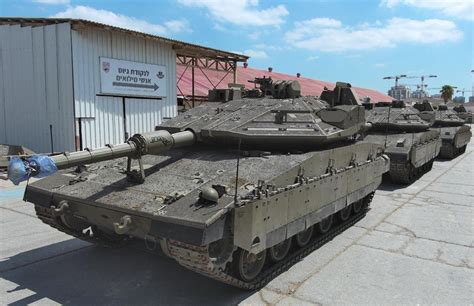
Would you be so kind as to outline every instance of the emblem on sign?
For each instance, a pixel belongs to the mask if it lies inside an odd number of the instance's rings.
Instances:
[[[161,71],[159,71],[157,75],[158,78],[160,79],[164,78],[164,73]]]
[[[110,63],[108,62],[104,62],[106,61],[102,62],[102,67],[104,71],[104,72],[108,73],[110,70]]]

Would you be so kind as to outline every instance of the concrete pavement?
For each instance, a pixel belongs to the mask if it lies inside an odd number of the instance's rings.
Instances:
[[[377,192],[368,215],[354,226],[311,254],[257,292],[245,292],[198,275],[181,267],[168,258],[134,249],[104,249],[72,238],[44,225],[35,217],[32,205],[20,201],[23,187],[13,187],[0,180],[0,303],[17,305],[30,304],[122,304],[171,304],[194,305],[250,304],[254,305],[383,304],[429,304],[472,305],[474,300],[474,146],[471,142],[466,153],[451,161],[436,161],[433,170],[408,187],[385,184]]]

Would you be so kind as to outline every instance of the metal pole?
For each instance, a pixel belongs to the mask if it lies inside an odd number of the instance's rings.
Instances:
[[[192,106],[194,109],[195,105],[195,59],[193,56],[192,61]]]
[[[234,204],[235,205],[237,205],[238,193],[238,188],[239,170],[240,161],[241,149],[241,140],[239,137],[238,148],[238,152],[236,170],[235,185]]]
[[[390,122],[390,118],[391,108],[393,107],[389,106],[388,114],[387,123],[385,134],[385,138],[384,147],[386,150],[387,146],[388,130],[388,129]]]
[[[52,124],[49,125],[50,131],[50,137],[51,149],[51,153],[54,153],[54,149],[53,134],[53,128]]]
[[[129,136],[129,134],[127,130],[127,126],[126,109],[126,101],[124,96],[122,99],[123,115],[124,133],[124,142],[126,142],[128,140]]]
[[[233,82],[235,85],[236,81],[237,65],[237,61],[234,60],[233,63],[234,64],[233,69]]]

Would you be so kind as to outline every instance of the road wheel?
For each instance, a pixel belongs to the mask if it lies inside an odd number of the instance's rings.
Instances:
[[[363,201],[362,199],[358,201],[356,201],[356,202],[352,204],[352,209],[355,214],[359,213],[363,207]]]
[[[272,247],[268,250],[270,259],[274,262],[276,262],[280,261],[285,258],[289,251],[291,246],[291,238],[289,238]]]
[[[331,215],[329,216],[318,223],[318,229],[320,233],[325,233],[331,228],[333,220],[333,215]]]
[[[295,240],[298,247],[303,247],[307,245],[310,241],[314,231],[314,227],[312,226],[307,229],[306,230],[299,233],[295,236]]]
[[[338,212],[339,219],[342,221],[344,221],[348,220],[351,214],[351,208],[350,206],[346,206],[346,207]]]
[[[242,280],[246,282],[250,282],[258,276],[262,270],[264,266],[266,258],[266,250],[263,251],[257,254],[254,254],[242,249],[238,249],[236,253],[236,257],[233,261],[235,264],[235,271],[238,277]]]

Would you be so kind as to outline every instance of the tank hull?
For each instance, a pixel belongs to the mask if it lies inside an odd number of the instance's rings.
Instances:
[[[465,152],[466,147],[472,137],[472,133],[470,127],[466,125],[450,127],[443,127],[433,128],[433,130],[439,131],[441,137],[442,143],[439,155],[440,158],[447,159],[451,159]]]
[[[31,184],[27,188],[24,199],[35,205],[38,217],[45,223],[72,236],[95,243],[110,245],[125,244],[130,237],[142,239],[149,248],[161,247],[163,251],[187,268],[242,288],[253,289],[263,284],[264,274],[251,281],[243,280],[233,272],[232,263],[236,255],[245,251],[255,255],[266,252],[276,245],[294,237],[345,209],[351,211],[354,203],[367,205],[389,166],[389,160],[384,156],[380,145],[368,143],[356,143],[327,150],[288,155],[268,155],[260,157],[240,157],[239,175],[236,179],[236,152],[197,147],[192,150],[171,150],[168,155],[143,157],[148,179],[140,185],[129,183],[123,176],[124,159],[94,164],[85,173],[77,174],[69,169]],[[226,185],[227,191],[214,205],[203,205],[199,203],[199,191],[207,186]],[[363,212],[359,209],[350,219],[335,225],[341,227],[360,217]],[[277,269],[275,265],[267,263],[268,270]],[[238,202],[234,201],[236,180]]]
[[[409,184],[431,169],[434,160],[440,151],[441,143],[441,139],[438,131],[424,131],[424,132],[396,134],[398,133],[386,134],[372,134],[365,137],[364,141],[375,142],[386,146],[385,153],[390,157],[390,169],[389,174],[391,179],[394,183],[405,184]]]
[[[465,121],[465,123],[472,124],[474,121],[474,114],[471,112],[459,112],[458,111],[457,116]]]

